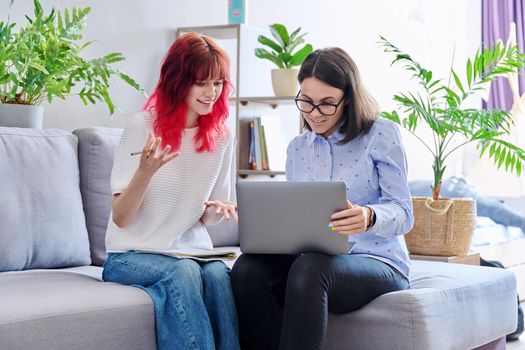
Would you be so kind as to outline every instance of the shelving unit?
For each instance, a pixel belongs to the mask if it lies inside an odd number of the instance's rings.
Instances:
[[[253,50],[261,45],[257,42],[257,36],[261,34],[269,36],[269,32],[239,24],[231,24],[229,25],[182,27],[177,29],[177,36],[189,32],[197,32],[208,36],[216,40],[230,55],[232,80],[235,88],[234,92],[230,99],[231,115],[235,118],[229,122],[230,129],[235,131],[237,142],[236,156],[237,172],[237,178],[244,178],[248,176],[259,175],[273,177],[284,174],[284,169],[258,170],[248,169],[241,157],[247,152],[241,152],[241,148],[250,147],[246,142],[246,136],[241,134],[241,120],[249,115],[251,117],[263,114],[283,113],[284,109],[294,108],[294,96],[281,97],[267,96],[272,93],[270,72],[273,67],[270,62],[255,57]],[[293,115],[294,121],[276,114],[276,117],[283,119],[283,127],[287,128],[288,135],[297,135],[301,129],[299,113],[294,110]],[[272,135],[267,135],[267,141],[271,143]],[[290,124],[284,126],[284,122]],[[286,149],[281,150],[285,153]]]

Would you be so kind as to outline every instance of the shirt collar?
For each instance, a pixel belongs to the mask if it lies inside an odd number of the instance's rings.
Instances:
[[[312,145],[315,140],[316,139],[318,135],[314,132],[309,130],[308,132],[307,130],[307,143],[308,145]]]
[[[329,142],[330,140],[337,141],[344,139],[345,135],[338,130],[340,129],[338,129],[328,137]]]
[[[336,129],[336,131],[329,136],[327,140],[327,141],[331,142],[335,142],[341,140],[346,136],[338,130],[340,129]],[[324,137],[312,131],[307,131],[307,141],[308,145],[312,145],[316,138],[322,138]]]

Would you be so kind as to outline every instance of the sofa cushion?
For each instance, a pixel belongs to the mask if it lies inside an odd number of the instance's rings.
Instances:
[[[357,349],[367,350],[384,349],[418,349],[433,350],[456,349],[473,349],[493,341],[515,330],[517,317],[516,306],[516,281],[512,272],[502,269],[439,262],[413,261],[410,274],[411,289],[384,294],[357,311],[346,314],[330,314],[325,349],[337,350],[347,348],[349,343]]]
[[[113,162],[114,152],[120,140],[122,133],[122,129],[112,128],[95,127],[89,128],[78,129],[73,132],[78,138],[79,142],[79,148],[80,186],[89,238],[92,263],[101,267],[106,258],[105,237],[106,230],[111,209],[112,198],[110,184],[110,179]]]
[[[50,350],[88,349],[92,350],[115,349],[156,349],[156,343],[154,309],[151,299],[147,293],[137,288],[110,283],[105,283],[93,277],[78,272],[58,270],[53,271],[37,270],[0,273],[0,348],[7,349],[27,350],[31,349]],[[88,266],[87,268],[102,270],[100,267]]]
[[[89,245],[79,186],[79,173],[77,155],[77,139],[75,135],[65,131],[54,129],[32,129],[0,127],[0,192],[2,199],[0,210],[0,271],[5,271],[41,268],[53,268],[91,264]]]

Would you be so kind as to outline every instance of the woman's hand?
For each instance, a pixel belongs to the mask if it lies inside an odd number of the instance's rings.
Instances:
[[[347,199],[347,208],[335,213],[331,217],[331,222],[329,225],[330,229],[339,233],[348,235],[365,232],[369,226],[370,208],[354,205],[349,201]]]
[[[216,215],[223,215],[226,220],[229,220],[232,216],[236,222],[238,222],[237,207],[237,203],[230,201],[225,201],[213,200],[204,202],[207,211],[214,210]]]
[[[158,169],[168,162],[177,157],[181,152],[174,152],[170,153],[171,147],[172,146],[168,145],[163,149],[161,151],[160,147],[162,139],[159,137],[155,137],[152,132],[150,132],[148,138],[141,155],[138,171],[150,177],[154,175]]]

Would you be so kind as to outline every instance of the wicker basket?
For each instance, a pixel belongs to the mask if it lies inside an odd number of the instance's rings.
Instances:
[[[431,198],[414,197],[413,201],[415,221],[413,229],[405,235],[405,240],[410,254],[445,256],[467,255],[469,250],[476,223],[476,204],[475,200],[468,198],[455,198],[450,200],[445,198],[435,201]]]

